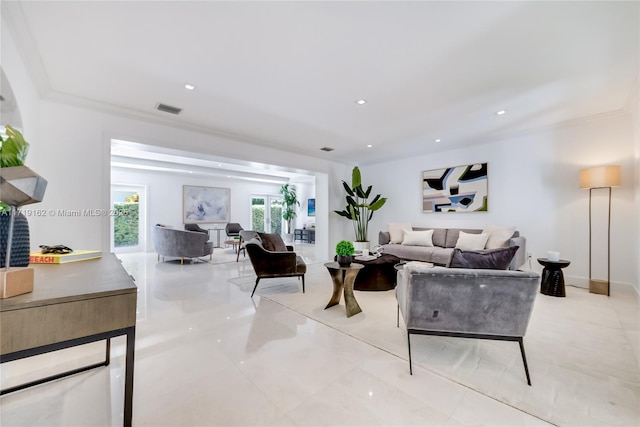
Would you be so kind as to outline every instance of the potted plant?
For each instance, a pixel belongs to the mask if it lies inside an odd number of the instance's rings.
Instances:
[[[355,253],[355,249],[353,243],[346,240],[342,240],[336,245],[336,249],[337,261],[339,265],[344,267],[350,265],[352,261],[352,257]]]
[[[0,267],[26,267],[29,263],[29,252],[30,248],[29,235],[29,228],[27,219],[17,208],[24,205],[41,201],[48,182],[24,165],[30,147],[20,132],[6,124],[6,138],[0,138]]]
[[[347,194],[346,198],[347,204],[346,208],[341,211],[334,211],[335,213],[352,221],[355,233],[356,243],[362,243],[360,249],[364,248],[368,248],[368,224],[372,217],[374,212],[378,210],[386,203],[387,199],[378,194],[369,202],[368,200],[372,190],[372,186],[368,186],[366,190],[363,189],[360,170],[356,165],[352,172],[352,181],[350,187],[345,181],[341,181]]]
[[[287,227],[286,237],[285,240],[292,241],[293,239],[291,228],[292,223],[293,219],[297,216],[296,210],[296,206],[300,206],[297,196],[295,187],[286,184],[281,187],[280,192],[283,197],[283,211],[282,215],[284,220],[286,221]]]

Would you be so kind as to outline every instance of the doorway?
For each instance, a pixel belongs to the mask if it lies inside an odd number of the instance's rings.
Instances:
[[[280,195],[251,195],[251,211],[250,215],[251,219],[252,229],[259,232],[282,234],[284,221],[282,217],[283,197]]]
[[[112,208],[111,223],[111,249],[114,253],[137,252],[144,251],[146,246],[145,220],[146,216],[146,186],[130,185],[120,184],[122,185],[112,185],[111,190],[111,204]]]

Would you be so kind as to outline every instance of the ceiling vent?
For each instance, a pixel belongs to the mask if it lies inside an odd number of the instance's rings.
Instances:
[[[321,150],[327,152],[333,151],[334,149],[335,148],[327,147],[322,147]]]
[[[168,105],[160,103],[156,106],[157,110],[176,115],[178,115],[182,110],[181,108],[175,107]]]

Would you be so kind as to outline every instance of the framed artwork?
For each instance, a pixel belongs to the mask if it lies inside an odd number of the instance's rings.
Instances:
[[[307,216],[315,216],[315,198],[312,198],[308,199],[308,211]]]
[[[230,188],[225,188],[194,186],[183,185],[183,221],[185,224],[190,223],[210,223],[223,222],[225,223],[230,221]]]
[[[422,183],[422,198],[423,212],[467,212],[488,211],[488,163],[479,163],[474,164],[424,171],[423,170]]]

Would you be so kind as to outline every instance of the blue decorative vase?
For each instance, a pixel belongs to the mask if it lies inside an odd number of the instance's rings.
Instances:
[[[27,218],[22,213],[18,213],[15,218],[13,232],[12,245],[10,257],[10,267],[25,267],[29,265],[30,248],[29,227]],[[0,268],[5,268],[6,254],[8,245],[9,227],[11,216],[10,212],[6,211],[0,213]]]

